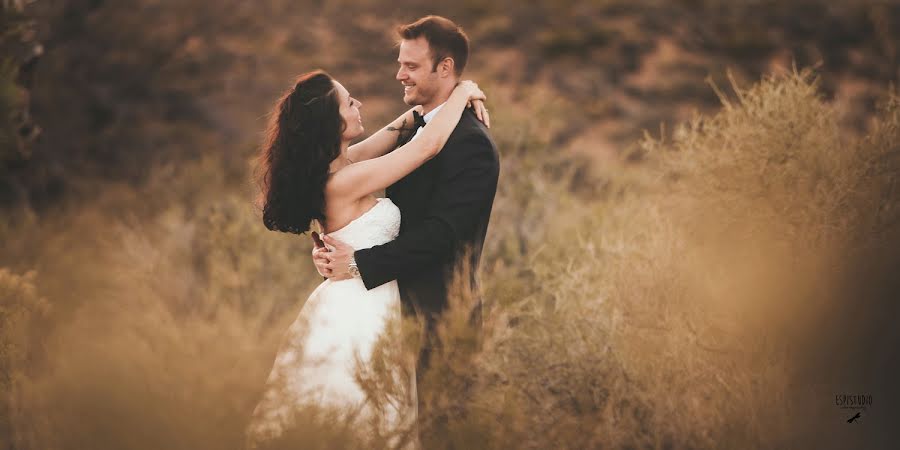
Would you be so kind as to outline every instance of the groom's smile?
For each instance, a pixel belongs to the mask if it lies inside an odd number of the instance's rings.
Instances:
[[[404,87],[404,102],[410,105],[422,105],[426,113],[444,102],[455,85],[456,80],[451,73],[438,71],[429,45],[425,38],[421,36],[415,39],[405,39],[400,41],[398,58],[399,68],[395,77]]]

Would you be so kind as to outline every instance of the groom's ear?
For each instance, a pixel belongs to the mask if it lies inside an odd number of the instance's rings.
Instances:
[[[455,63],[452,57],[446,57],[438,63],[437,67],[437,71],[440,77],[442,78],[455,75]]]

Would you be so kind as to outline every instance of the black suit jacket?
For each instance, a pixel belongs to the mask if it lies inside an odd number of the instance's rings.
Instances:
[[[365,286],[371,289],[392,280],[397,279],[405,312],[413,309],[431,319],[437,318],[447,305],[448,279],[459,266],[465,250],[471,249],[468,273],[480,308],[480,299],[477,292],[476,275],[499,178],[499,156],[495,145],[486,128],[470,110],[466,109],[457,125],[439,154],[387,189],[386,194],[399,208],[402,215],[400,233],[397,239],[382,245],[356,251],[355,258]]]

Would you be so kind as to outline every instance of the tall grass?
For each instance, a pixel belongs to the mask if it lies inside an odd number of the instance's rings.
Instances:
[[[896,337],[886,318],[897,318],[895,271],[900,231],[897,191],[900,102],[890,93],[868,138],[842,138],[834,110],[818,93],[815,79],[805,72],[767,78],[747,89],[734,86],[719,113],[677,126],[672,133],[638,142],[629,156],[597,173],[585,174],[576,162],[552,148],[554,132],[565,127],[565,112],[536,94],[529,108],[497,109],[495,135],[503,157],[503,171],[482,269],[486,321],[483,339],[477,339],[465,325],[472,299],[461,282],[438,335],[442,343],[423,382],[429,408],[420,419],[424,448],[542,449],[627,448],[775,448],[887,443],[889,410],[873,411],[866,436],[845,432],[843,412],[834,408],[832,395],[848,390],[870,391],[877,399],[894,394],[884,374],[896,366],[896,350],[881,340]],[[43,296],[54,309],[36,324],[2,314],[3,348],[21,340],[22,328],[39,337],[28,358],[3,353],[3,374],[28,373],[4,393],[6,442],[18,449],[238,449],[282,335],[317,282],[306,239],[266,232],[249,204],[253,194],[235,185],[227,167],[208,159],[169,173],[162,171],[140,191],[111,187],[105,196],[64,209],[57,218],[20,215],[0,228],[5,247],[0,289],[4,310],[26,311]],[[370,448],[387,445],[389,439],[315,410],[303,410],[293,428],[266,448]],[[395,385],[380,382],[390,366],[360,367],[358,375],[375,402],[391,397]],[[384,358],[408,358],[411,347],[382,347]],[[834,328],[843,313],[856,310],[857,326]],[[414,343],[421,324],[406,323],[407,337]],[[862,345],[868,354],[835,354]]]

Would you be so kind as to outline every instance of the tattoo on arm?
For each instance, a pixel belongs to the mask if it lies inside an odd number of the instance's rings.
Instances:
[[[412,127],[407,127],[407,120],[408,119],[404,118],[399,128],[391,126],[387,127],[387,130],[392,132],[397,130],[398,134],[396,146],[400,146],[404,142],[406,141],[412,131]]]
[[[389,131],[395,131],[399,132],[406,129],[407,120],[408,119],[404,118],[402,123],[399,128],[391,126],[387,127],[388,132]]]

